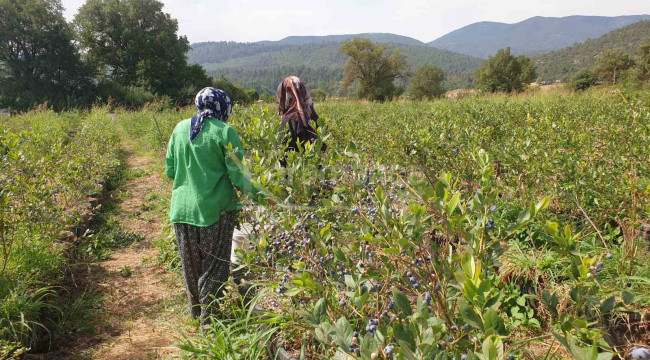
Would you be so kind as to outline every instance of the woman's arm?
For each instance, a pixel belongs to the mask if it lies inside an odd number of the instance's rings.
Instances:
[[[175,169],[174,146],[174,136],[172,133],[172,135],[169,142],[167,150],[165,164],[165,171],[166,175],[169,179],[174,180],[175,176]]]
[[[253,196],[258,202],[262,202],[265,198],[264,194],[256,187],[255,187],[246,173],[248,173],[243,163],[243,147],[239,135],[235,129],[229,126],[226,129],[226,139],[227,143],[224,149],[226,166],[232,184],[238,188],[244,193]]]

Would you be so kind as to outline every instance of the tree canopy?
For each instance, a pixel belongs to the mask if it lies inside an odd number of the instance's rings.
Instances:
[[[650,81],[650,37],[645,43],[640,46],[639,50],[635,68],[634,68],[632,73],[633,77],[636,81],[645,82]]]
[[[410,84],[409,95],[417,99],[429,98],[429,99],[441,96],[445,91],[443,86],[444,76],[443,70],[433,65],[424,65],[416,70],[415,74],[410,78]]]
[[[620,78],[622,73],[633,67],[635,63],[633,58],[622,50],[617,49],[606,51],[598,56],[595,71],[602,80],[612,84],[616,84]]]
[[[73,33],[62,14],[62,7],[59,0],[0,0],[0,54],[0,107],[10,107],[23,110],[45,102],[57,109],[68,106],[77,106],[92,100],[92,95],[89,68],[85,67],[73,42]]]
[[[505,92],[522,91],[525,84],[531,82],[535,77],[535,71],[529,58],[525,56],[516,57],[511,55],[510,48],[506,48],[498,51],[495,55],[490,57],[476,73],[477,81],[477,86],[482,90],[490,92]]]
[[[387,53],[385,45],[381,45],[373,44],[370,40],[362,38],[353,38],[355,39],[343,42],[339,51],[349,57],[345,64],[344,73],[343,86],[346,90],[352,82],[357,81],[359,84],[357,95],[362,98],[373,100],[383,101],[387,99],[391,99],[400,91],[394,83],[395,79],[402,76],[407,67],[407,65],[399,50],[395,50],[390,54]]]
[[[163,3],[156,0],[88,0],[81,8],[75,19],[75,23],[82,49],[87,53],[88,60],[100,68],[107,77],[124,85],[142,86],[158,95],[167,95],[175,99],[184,99],[191,88],[195,90],[208,85],[210,81],[201,67],[189,67],[185,55],[190,48],[186,37],[177,35],[178,27],[177,21],[162,11]]]

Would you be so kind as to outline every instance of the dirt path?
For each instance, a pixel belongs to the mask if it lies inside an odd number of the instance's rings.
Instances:
[[[96,304],[100,318],[96,320],[94,335],[79,337],[72,346],[47,355],[44,359],[161,359],[171,357],[179,351],[172,346],[177,342],[178,333],[173,327],[186,327],[185,300],[182,279],[154,263],[158,252],[152,243],[162,235],[162,213],[155,205],[162,203],[164,192],[168,191],[168,185],[161,175],[160,159],[152,155],[142,155],[127,149],[126,157],[129,179],[124,187],[117,192],[118,204],[116,211],[119,227],[128,233],[139,234],[143,240],[117,250],[106,260],[101,262],[85,276],[89,288],[100,295],[101,302]]]

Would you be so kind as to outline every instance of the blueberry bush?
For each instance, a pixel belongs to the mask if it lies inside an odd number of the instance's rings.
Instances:
[[[245,163],[253,180],[278,204],[267,208],[247,207],[241,218],[254,227],[250,248],[238,250],[244,282],[255,284],[257,302],[276,314],[251,322],[247,315],[233,324],[222,322],[180,346],[202,358],[223,358],[224,328],[236,335],[239,358],[255,358],[265,351],[254,345],[249,355],[245,353],[247,339],[269,340],[246,336],[246,326],[256,333],[262,323],[275,325],[263,334],[277,334],[298,357],[310,359],[473,359],[556,358],[602,359],[634,357],[650,339],[647,310],[650,305],[650,270],[648,232],[650,205],[650,93],[594,90],[576,94],[558,93],[509,96],[483,96],[431,102],[398,101],[386,103],[335,101],[315,104],[322,118],[321,139],[329,145],[326,153],[319,152],[320,144],[304,144],[304,152],[285,154],[279,119],[273,105],[236,106],[231,122],[241,135],[246,152]],[[66,211],[115,165],[118,132],[122,139],[159,156],[162,171],[164,150],[175,124],[195,113],[192,109],[167,110],[152,106],[136,112],[116,109],[116,120],[110,120],[106,109],[95,109],[89,114],[32,113],[3,124],[1,188],[4,200],[11,197],[11,207],[3,206],[4,229],[11,229],[15,243],[56,245],[52,238],[79,213]],[[67,259],[43,246],[16,246],[3,275],[3,300],[18,286],[10,281],[30,267],[40,274],[56,272]],[[166,235],[155,243],[160,249],[160,261],[178,269],[174,233],[166,223]],[[7,221],[50,208],[44,223]],[[5,331],[1,338],[14,345],[25,339]],[[31,284],[24,293],[39,297]],[[249,310],[230,310],[231,314],[250,314]],[[279,159],[286,155],[287,168],[280,167]]]
[[[101,192],[106,181],[119,165],[118,152],[119,142],[105,109],[98,109],[91,114],[74,112],[59,114],[44,109],[18,116],[0,120],[0,357],[17,356],[27,348],[34,348],[40,336],[45,336],[62,315],[57,298],[61,291],[58,285],[64,277],[67,265],[89,255],[79,250],[94,240],[83,236],[78,226],[94,211],[88,197]]]
[[[630,349],[648,342],[646,308],[650,304],[648,246],[639,232],[648,221],[650,186],[649,92],[600,91],[577,94],[542,94],[510,97],[500,96],[429,102],[398,101],[389,103],[331,102],[316,105],[323,119],[321,139],[329,144],[327,153],[319,153],[320,144],[306,144],[304,153],[287,153],[287,169],[277,163],[284,154],[276,109],[259,105],[236,109],[232,122],[242,136],[247,153],[246,162],[252,176],[279,204],[263,211],[247,211],[244,218],[255,226],[251,248],[239,252],[248,281],[271,290],[279,306],[273,310],[288,318],[281,335],[288,349],[301,349],[304,357],[348,359],[448,359],[563,358],[601,359],[628,355]],[[173,113],[158,112],[124,113],[124,122],[149,138],[145,146],[161,149],[176,122],[191,115],[192,109]],[[173,236],[159,244],[173,255]]]

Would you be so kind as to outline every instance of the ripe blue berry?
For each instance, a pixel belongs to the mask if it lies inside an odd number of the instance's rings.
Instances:
[[[424,298],[425,304],[426,302],[429,306],[430,305],[432,298],[431,294],[430,292],[426,292]]]
[[[613,255],[611,253],[607,253],[606,256],[607,259],[609,260],[613,259]]]
[[[384,352],[385,354],[390,356],[393,352],[394,349],[393,346],[388,346],[384,348]]]
[[[631,355],[633,359],[638,360],[650,360],[650,351],[644,348],[636,348],[632,350]]]

